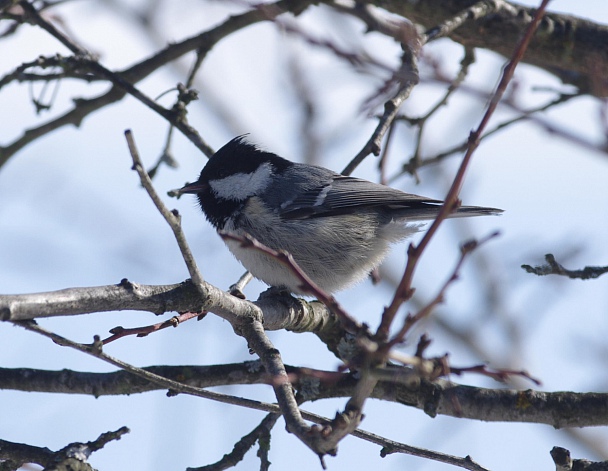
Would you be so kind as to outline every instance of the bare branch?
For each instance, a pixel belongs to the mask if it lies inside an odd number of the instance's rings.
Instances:
[[[205,315],[205,313],[191,312],[187,312],[182,314],[174,316],[168,320],[148,326],[133,328],[124,328],[120,326],[115,327],[110,330],[111,336],[102,340],[103,345],[105,345],[121,338],[132,335],[136,335],[138,337],[144,337],[152,333],[162,330],[169,327],[177,327],[182,323],[195,317],[201,320]]]
[[[248,434],[242,437],[234,446],[232,452],[225,455],[217,462],[209,465],[193,468],[189,467],[186,471],[215,471],[224,470],[236,466],[244,457],[247,452],[256,442],[260,441],[260,448],[262,448],[262,441],[270,432],[280,415],[276,414],[270,413]]]
[[[493,1],[488,1],[482,0],[462,10],[453,16],[445,20],[440,24],[428,30],[425,34],[426,38],[425,42],[429,42],[440,38],[449,36],[467,21],[474,20],[478,20],[496,12],[502,7],[501,2]]]
[[[443,415],[487,422],[512,422],[546,424],[556,428],[608,426],[608,393],[549,392],[530,390],[478,388],[440,379],[431,382],[420,378],[412,368],[391,365],[371,371],[379,381],[370,395],[371,398],[387,401],[421,410],[432,417]],[[100,396],[117,395],[133,395],[167,388],[177,392],[190,393],[180,389],[183,384],[201,390],[208,387],[260,384],[270,384],[272,380],[257,359],[251,362],[217,365],[149,366],[141,369],[157,377],[173,381],[173,383],[162,383],[122,370],[109,373],[95,373],[66,370],[51,371],[26,368],[0,368],[0,390],[29,391]],[[300,403],[323,399],[353,397],[359,378],[359,373],[316,370],[285,365],[286,372],[298,393],[297,398]],[[268,410],[256,403],[255,409],[270,412],[280,412],[274,405]],[[303,417],[312,420],[306,411],[302,410]],[[454,407],[454,397],[458,400],[459,408]]]
[[[170,227],[178,244],[179,248],[189,272],[191,279],[201,294],[204,294],[203,279],[181,228],[181,218],[176,210],[169,211],[156,192],[154,188],[151,180],[143,166],[136,147],[134,139],[130,130],[126,130],[125,134],[133,162],[133,169],[137,171],[142,184],[156,207]]]
[[[608,461],[595,462],[584,459],[572,459],[571,456],[570,451],[564,448],[555,446],[550,452],[550,454],[556,466],[556,471],[582,471],[586,470],[591,471],[608,471]]]
[[[333,312],[340,320],[347,331],[354,334],[359,333],[363,328],[358,322],[343,309],[332,294],[327,293],[312,280],[308,276],[297,264],[289,252],[274,250],[264,245],[249,235],[241,236],[222,231],[218,234],[225,240],[231,240],[240,242],[243,247],[262,252],[267,254],[286,266],[298,277],[301,282],[300,288],[304,291],[315,296]]]
[[[371,153],[376,156],[380,154],[382,140],[389,129],[398,113],[400,107],[410,94],[419,81],[417,59],[417,55],[422,44],[420,38],[417,34],[414,25],[404,20],[400,25],[400,38],[404,51],[402,57],[400,69],[391,76],[377,96],[383,96],[396,85],[398,89],[391,98],[384,103],[384,112],[370,138],[361,150],[347,165],[341,173],[345,175],[350,175],[363,160]],[[365,106],[372,107],[371,100]]]
[[[580,279],[584,280],[597,278],[606,273],[608,273],[608,266],[601,267],[599,266],[587,266],[582,269],[576,270],[569,270],[565,268],[557,262],[553,254],[548,254],[544,256],[547,264],[533,267],[529,265],[522,265],[521,268],[530,273],[540,276],[550,275],[551,274],[565,276],[571,279]]]
[[[544,18],[539,30],[541,34],[536,34],[526,53],[524,62],[537,66],[558,77],[565,83],[575,85],[584,93],[589,93],[599,97],[606,96],[608,69],[608,52],[604,46],[608,40],[608,29],[606,25],[595,23],[589,20],[573,16],[548,13]],[[451,39],[471,48],[481,48],[494,51],[506,57],[510,57],[512,53],[512,46],[520,40],[522,32],[534,21],[537,9],[502,0],[491,0],[490,2],[498,7],[492,15],[473,21],[467,21],[462,24],[449,35]],[[422,2],[405,2],[398,0],[372,1],[371,2],[393,13],[407,18],[428,28],[442,23],[470,6],[471,2],[467,0],[426,0]]]
[[[223,24],[180,42],[171,44],[152,56],[124,70],[115,72],[110,71],[89,57],[80,55],[81,48],[57,31],[57,38],[69,44],[69,48],[77,54],[72,60],[78,61],[81,69],[96,73],[102,78],[110,81],[113,85],[111,90],[94,98],[84,99],[75,99],[73,108],[60,116],[37,127],[26,130],[23,135],[10,144],[0,148],[0,167],[6,163],[14,154],[36,139],[66,125],[79,126],[83,119],[95,111],[124,98],[127,94],[131,94],[166,119],[178,129],[207,156],[211,156],[214,152],[201,137],[196,130],[185,122],[184,117],[160,106],[135,88],[132,84],[139,82],[161,67],[191,51],[196,50],[201,58],[220,41],[234,32],[261,21],[269,20],[268,14],[262,14],[257,8],[239,15],[230,17]],[[289,10],[298,13],[304,10],[312,1],[302,0],[281,0],[276,3],[276,16]],[[35,8],[23,1],[30,17],[52,34],[57,29],[38,14]]]
[[[514,74],[515,68],[521,59],[543,15],[549,0],[543,0],[534,18],[513,54],[511,59],[505,68],[500,82],[476,131],[471,134],[467,151],[464,157],[439,213],[417,246],[411,244],[408,250],[408,261],[402,278],[392,302],[384,311],[381,323],[375,335],[380,339],[386,338],[398,309],[404,301],[410,298],[413,293],[411,286],[415,269],[419,259],[428,244],[440,225],[460,204],[458,195],[463,184],[465,174],[474,152],[479,144],[481,136],[490,118],[494,112],[510,81]]]
[[[383,346],[387,350],[404,341],[407,334],[414,325],[422,319],[430,315],[435,307],[439,304],[443,302],[446,293],[450,285],[458,279],[460,270],[466,258],[481,245],[498,236],[498,232],[494,232],[488,236],[478,241],[472,240],[465,243],[461,246],[460,256],[451,274],[443,285],[439,290],[436,296],[425,306],[414,315],[407,315],[403,325],[399,331],[394,335],[392,339]]]
[[[399,83],[399,90],[384,106],[384,113],[380,119],[377,127],[371,137],[361,150],[344,169],[342,173],[348,175],[370,154],[379,155],[383,138],[387,131],[391,129],[401,104],[407,99],[413,88],[419,82],[417,60],[417,56],[422,46],[428,42],[450,34],[464,22],[469,19],[476,19],[495,11],[498,7],[495,3],[481,1],[450,18],[421,36],[416,33],[414,25],[405,19],[399,22],[381,17],[366,5],[357,4],[352,8],[341,7],[341,9],[357,16],[367,23],[369,27],[382,32],[394,38],[401,43],[404,51],[400,70],[394,74],[384,87],[388,88],[393,82]],[[442,102],[438,103],[437,108],[443,105],[453,90],[449,90]]]
[[[422,142],[425,126],[429,121],[443,106],[447,105],[449,99],[452,95],[460,86],[467,76],[470,66],[474,63],[475,59],[474,50],[465,48],[465,53],[461,63],[461,68],[456,78],[451,82],[442,98],[423,116],[418,118],[410,119],[405,118],[409,123],[417,126],[418,130],[416,138],[416,144],[414,152],[408,163],[402,167],[413,175],[419,184],[420,180],[416,170],[421,167],[421,162]],[[465,143],[460,151],[466,150],[466,143]],[[400,115],[397,119],[403,119]]]
[[[506,105],[520,113],[517,117],[504,121],[485,133],[480,139],[480,142],[516,123],[526,120],[535,120],[538,113],[542,112],[564,103],[574,98],[582,96],[578,93],[559,93],[558,97],[543,105],[527,110],[517,109],[513,103],[507,103]],[[417,169],[439,163],[448,157],[458,155],[467,149],[468,139],[454,146],[433,156],[424,158],[420,157],[420,150],[419,148],[421,129],[418,134],[417,147],[413,157],[402,167],[403,171],[389,178],[389,182],[393,180],[403,173],[409,173],[417,177]],[[421,118],[410,118],[403,116],[398,116],[395,121],[404,120],[412,124],[420,126],[419,122],[422,118],[426,121],[430,116],[428,114]],[[571,136],[560,134],[556,131],[559,136],[570,140]],[[466,87],[462,87],[468,92],[472,93],[473,91]],[[601,149],[595,146],[594,151],[601,151]]]
[[[270,411],[279,413],[280,411],[276,406],[258,401],[237,397],[209,391],[165,378],[146,370],[139,368],[108,355],[102,351],[102,342],[96,335],[93,344],[81,344],[68,339],[45,329],[39,326],[33,321],[27,321],[25,322],[16,322],[15,325],[19,325],[27,330],[40,334],[50,339],[58,345],[68,347],[91,355],[131,373],[139,377],[170,390],[171,394],[183,393],[233,405],[239,405],[253,409],[266,411]]]
[[[252,309],[250,302],[236,298],[209,284],[205,284],[206,295],[201,297],[193,283],[189,280],[179,284],[167,285],[142,285],[123,279],[119,284],[95,287],[72,288],[49,292],[15,295],[0,295],[0,321],[23,321],[41,318],[127,310],[144,311],[160,314],[167,312],[198,312],[217,309],[221,317],[228,310],[245,314]],[[264,312],[264,325],[267,330],[287,329],[296,332],[315,332],[318,336],[331,335],[339,322],[321,302],[309,302],[291,297],[268,296],[264,294],[253,305]]]
[[[490,471],[486,468],[476,463],[469,455],[463,458],[436,452],[431,450],[424,449],[407,445],[383,438],[369,432],[365,432],[360,438],[383,446],[380,454],[383,458],[390,454],[397,453],[401,453],[420,457],[448,464],[472,471]],[[357,432],[352,435],[359,436]]]
[[[110,441],[119,440],[125,434],[130,432],[127,427],[123,427],[113,432],[106,432],[100,435],[96,440],[83,443],[78,442],[72,443],[57,451],[53,452],[47,448],[43,448],[0,440],[0,460],[2,463],[2,469],[21,469],[22,465],[29,463],[35,463],[40,465],[47,469],[51,469],[56,470],[65,469],[85,471],[86,470],[94,471],[87,460],[91,454],[101,449]]]

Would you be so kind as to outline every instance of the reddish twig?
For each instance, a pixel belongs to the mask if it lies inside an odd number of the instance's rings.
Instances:
[[[391,340],[385,344],[386,351],[399,343],[403,342],[407,334],[411,328],[413,326],[422,319],[430,315],[434,308],[444,300],[445,294],[449,286],[458,279],[460,270],[466,258],[477,248],[491,239],[499,235],[497,231],[478,241],[474,240],[468,241],[461,246],[460,252],[460,256],[453,270],[451,275],[446,281],[437,294],[434,299],[425,306],[414,315],[407,315],[403,325],[397,334],[395,334]]]
[[[239,236],[228,232],[220,231],[218,233],[223,240],[232,240],[240,243],[242,247],[260,251],[272,257],[290,269],[295,276],[301,281],[300,289],[314,296],[331,310],[340,320],[347,331],[354,334],[361,332],[362,326],[355,319],[350,316],[332,295],[326,292],[310,279],[288,252],[281,250],[277,251],[266,246],[258,241],[250,235]]]
[[[375,336],[381,340],[387,338],[391,326],[398,310],[402,303],[410,298],[413,294],[412,283],[414,272],[421,256],[441,224],[460,204],[458,196],[464,181],[464,176],[472,158],[474,152],[478,146],[483,132],[513,76],[515,68],[523,56],[543,16],[549,0],[543,0],[541,4],[512,57],[505,68],[500,82],[477,129],[470,135],[467,150],[449,191],[446,196],[445,201],[438,214],[418,245],[410,244],[408,251],[408,261],[401,280],[391,303],[384,311],[381,323]]]
[[[523,370],[497,369],[488,369],[487,365],[482,364],[468,367],[457,367],[449,366],[449,372],[457,375],[461,375],[465,373],[477,373],[491,378],[497,381],[504,382],[512,376],[519,376],[528,379],[538,386],[542,384],[540,380],[530,375],[527,371]]]
[[[101,341],[105,345],[126,336],[135,335],[138,337],[144,337],[154,332],[162,330],[169,327],[176,327],[186,321],[196,317],[200,320],[205,316],[206,312],[187,312],[175,316],[165,321],[151,325],[133,328],[124,328],[120,326],[115,327],[109,331],[113,335]]]

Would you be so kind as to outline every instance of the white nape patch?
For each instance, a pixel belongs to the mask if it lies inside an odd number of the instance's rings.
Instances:
[[[321,206],[324,202],[326,198],[332,187],[331,184],[325,187],[319,194],[316,199],[313,206]]]
[[[264,163],[257,168],[253,173],[237,173],[218,180],[213,180],[209,181],[209,185],[217,197],[227,200],[240,201],[244,200],[261,192],[268,186],[272,174],[271,163]]]

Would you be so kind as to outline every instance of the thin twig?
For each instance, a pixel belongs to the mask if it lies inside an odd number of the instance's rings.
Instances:
[[[400,41],[404,50],[401,69],[393,75],[389,82],[396,81],[400,83],[399,89],[395,96],[385,103],[384,112],[373,134],[361,150],[349,163],[342,172],[345,175],[350,175],[359,164],[370,154],[379,155],[382,141],[386,132],[390,129],[400,107],[418,81],[417,55],[421,47],[428,42],[448,35],[461,25],[466,20],[480,18],[494,11],[498,8],[495,2],[481,1],[468,8],[421,36],[417,35],[414,27],[409,21],[403,20],[399,22],[378,16],[366,6],[357,5],[351,8],[340,7],[341,11],[346,11],[362,19],[367,23],[369,27],[380,31]],[[445,101],[453,91],[449,91],[444,99]],[[436,107],[442,106],[441,101]]]
[[[279,414],[269,413],[264,418],[251,432],[244,436],[234,445],[233,449],[230,453],[226,454],[217,462],[204,466],[193,468],[189,467],[185,471],[218,471],[228,469],[234,467],[240,462],[255,443],[259,441],[261,447],[263,446],[261,442],[273,427],[280,416]]]
[[[403,342],[407,334],[412,327],[422,319],[430,315],[436,306],[443,302],[446,293],[450,285],[458,279],[460,270],[466,259],[470,254],[480,246],[484,244],[488,241],[498,236],[498,232],[495,232],[478,241],[472,240],[463,244],[460,250],[460,256],[451,274],[440,289],[435,297],[414,315],[407,315],[403,325],[399,331],[394,335],[390,341],[382,346],[387,350],[398,344]]]
[[[485,140],[494,134],[512,125],[521,121],[533,119],[533,115],[547,110],[555,106],[566,102],[573,98],[581,96],[579,93],[570,94],[561,92],[557,98],[541,106],[527,110],[517,110],[520,114],[516,117],[505,121],[497,125],[492,129],[484,133],[480,140]],[[431,157],[425,158],[420,158],[416,161],[412,162],[412,160],[404,164],[401,171],[389,178],[388,182],[392,182],[404,173],[408,173],[416,175],[416,170],[428,166],[436,164],[449,157],[459,154],[467,149],[468,144],[468,140],[465,141]],[[398,116],[395,121],[404,120],[408,122],[417,124],[418,118],[410,118]],[[510,103],[506,106],[513,107]]]
[[[289,253],[281,250],[277,251],[266,246],[249,235],[240,236],[228,232],[220,231],[219,234],[222,239],[235,241],[240,243],[243,247],[262,252],[272,257],[290,269],[293,274],[299,279],[301,283],[300,288],[304,291],[317,297],[317,299],[327,306],[340,320],[347,331],[351,333],[356,334],[361,332],[362,326],[351,316],[346,311],[331,294],[327,293],[321,288],[299,267],[297,263]]]
[[[449,85],[444,95],[424,116],[417,118],[407,120],[411,123],[415,124],[418,128],[414,153],[407,164],[402,167],[413,175],[417,183],[421,182],[416,171],[421,165],[422,142],[425,128],[425,126],[434,115],[438,112],[441,107],[447,105],[449,99],[452,95],[460,86],[468,74],[469,69],[475,60],[474,50],[469,48],[465,48],[465,54],[461,62],[461,67],[459,72],[455,79]],[[396,119],[402,119],[400,116]]]
[[[169,211],[156,192],[154,188],[151,180],[142,164],[131,130],[126,130],[125,135],[133,162],[133,169],[137,171],[142,184],[158,210],[169,225],[175,237],[188,270],[191,278],[201,293],[204,294],[203,286],[204,280],[197,267],[196,262],[181,228],[181,218],[176,210]]]
[[[74,44],[51,24],[47,22],[29,2],[23,1],[30,19],[63,42],[70,45],[69,49],[75,52],[76,57],[61,59],[70,61],[70,70],[75,67],[81,70],[89,70],[91,75],[86,75],[83,80],[90,81],[94,80],[99,76],[110,81],[114,86],[109,92],[90,99],[77,99],[72,109],[58,117],[41,125],[28,129],[19,137],[11,143],[0,148],[0,167],[6,163],[14,154],[38,138],[66,125],[79,125],[84,118],[97,110],[122,99],[132,92],[134,97],[150,105],[166,119],[173,124],[200,150],[209,157],[213,154],[213,150],[201,137],[196,130],[170,111],[160,107],[136,89],[132,84],[142,80],[163,66],[195,49],[202,56],[220,41],[235,32],[255,23],[269,20],[268,14],[262,15],[256,8],[239,15],[232,16],[220,25],[179,42],[171,44],[149,57],[124,70],[112,72],[89,58],[78,55],[83,49]],[[276,14],[286,11],[302,10],[312,1],[298,0],[280,0],[275,4],[277,7]]]
[[[111,336],[101,341],[104,346],[114,341],[127,336],[134,335],[138,337],[144,337],[152,333],[171,327],[177,327],[182,323],[193,318],[200,318],[205,314],[198,312],[187,312],[175,316],[165,321],[147,326],[132,328],[124,328],[120,326],[115,327],[110,330]]]
[[[472,471],[490,471],[490,470],[478,464],[469,456],[463,458],[409,445],[404,444],[384,438],[369,432],[362,432],[357,430],[352,435],[365,440],[383,446],[380,453],[381,457],[385,457],[390,454],[395,453],[400,453],[407,454],[448,464]]]
[[[542,18],[549,0],[543,0],[533,19],[529,25],[522,39],[505,68],[500,82],[476,131],[470,135],[468,148],[462,161],[451,187],[446,196],[445,201],[438,214],[418,245],[410,244],[408,251],[408,261],[401,280],[391,303],[384,311],[381,323],[376,334],[377,339],[383,339],[387,338],[391,326],[398,309],[404,301],[410,298],[413,293],[411,286],[415,269],[422,254],[443,221],[459,206],[458,195],[464,182],[464,176],[472,159],[473,153],[479,145],[482,133],[494,112],[510,81],[517,65],[520,61]]]
[[[242,406],[252,409],[270,412],[281,413],[280,409],[276,405],[244,398],[218,393],[195,387],[160,376],[149,371],[137,367],[111,356],[106,354],[102,349],[103,344],[97,335],[92,344],[83,344],[75,342],[41,327],[33,321],[27,321],[25,322],[15,322],[15,324],[28,330],[44,336],[61,346],[65,346],[93,356],[150,382],[161,386],[168,389],[172,394],[183,393],[208,399],[223,403]]]
[[[397,93],[389,100],[384,103],[384,112],[376,128],[370,138],[359,152],[347,165],[342,172],[343,175],[350,175],[363,160],[371,153],[375,155],[379,155],[381,148],[381,143],[386,133],[390,128],[402,104],[409,96],[413,88],[418,82],[418,73],[416,53],[409,49],[409,44],[403,55],[402,60],[401,72],[394,75],[395,79],[401,82]]]
[[[475,373],[492,378],[493,379],[500,382],[504,382],[508,379],[514,376],[524,378],[532,382],[538,387],[542,384],[540,380],[532,376],[525,370],[518,370],[498,368],[494,369],[489,369],[487,365],[483,364],[466,367],[455,367],[450,365],[449,372],[453,374],[460,375],[467,373]]]

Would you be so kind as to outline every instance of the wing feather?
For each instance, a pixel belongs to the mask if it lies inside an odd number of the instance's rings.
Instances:
[[[436,212],[441,203],[441,201],[406,193],[387,186],[348,176],[335,175],[332,181],[323,186],[308,189],[280,210],[281,217],[288,219],[299,219],[353,213],[365,208],[380,206],[385,207],[389,210],[404,210],[411,209],[413,217],[417,213]]]

